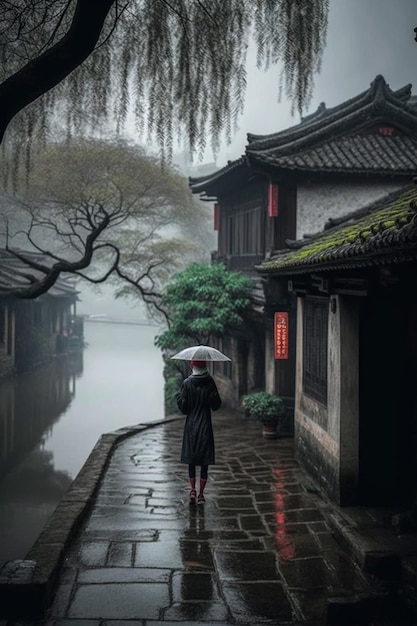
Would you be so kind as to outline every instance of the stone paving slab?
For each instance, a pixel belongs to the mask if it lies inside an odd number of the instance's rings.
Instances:
[[[324,623],[328,597],[344,585],[368,594],[368,584],[357,568],[350,577],[331,564],[328,555],[342,552],[332,535],[324,514],[326,505],[317,494],[309,493],[303,485],[303,474],[293,456],[292,441],[286,440],[264,441],[257,425],[242,416],[224,413],[214,417],[217,464],[210,469],[204,506],[189,506],[187,467],[178,461],[182,434],[182,422],[171,422],[126,439],[117,446],[98,489],[94,506],[67,554],[67,578],[60,581],[57,595],[49,610],[47,622],[68,620],[70,624],[83,619],[104,624],[130,623],[168,624],[312,624]]]
[[[217,465],[210,467],[206,492],[207,502],[204,506],[189,505],[187,467],[179,462],[183,418],[170,419],[128,436],[124,430],[121,440],[104,437],[106,449],[113,442],[107,461],[100,453],[101,465],[90,460],[94,473],[101,467],[99,479],[93,480],[83,468],[83,474],[94,491],[88,514],[82,517],[76,535],[69,521],[72,537],[65,547],[65,562],[59,573],[56,594],[45,616],[30,623],[37,626],[172,626],[180,623],[186,626],[264,625],[319,626],[326,624],[346,624],[342,607],[349,606],[349,616],[357,616],[372,596],[371,586],[356,562],[336,539],[329,521],[334,510],[311,486],[295,459],[292,439],[265,440],[257,423],[237,413],[221,411],[214,415]],[[81,483],[71,489],[71,500],[63,502],[69,509],[78,488],[81,501],[85,501],[86,492]],[[50,523],[51,538],[65,542],[56,519]],[[40,546],[48,546],[48,535],[44,534]],[[28,623],[9,621],[7,625]]]

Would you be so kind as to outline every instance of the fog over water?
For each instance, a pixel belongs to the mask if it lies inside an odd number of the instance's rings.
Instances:
[[[0,452],[0,568],[4,561],[24,557],[42,529],[48,518],[79,471],[101,435],[125,426],[158,420],[164,417],[162,362],[161,352],[154,345],[154,338],[158,331],[158,327],[123,324],[85,323],[85,337],[89,346],[81,353],[61,357],[32,371],[4,381],[0,385],[0,431],[3,435],[3,443]]]
[[[0,546],[0,566],[6,559],[23,558],[102,433],[129,425],[163,418],[163,382],[161,353],[153,344],[158,328],[149,326],[91,323],[84,326],[88,348],[78,357],[63,358],[0,384]],[[417,95],[417,44],[414,39],[414,29],[417,25],[417,0],[330,0],[329,27],[321,72],[316,77],[312,101],[305,113],[313,112],[322,101],[331,108],[365,90],[378,74],[382,74],[393,90],[411,82]],[[257,69],[253,49],[249,57],[245,111],[239,122],[240,128],[230,145],[223,144],[214,164],[213,155],[206,153],[204,161],[213,163],[213,169],[224,166],[227,160],[237,158],[244,153],[247,133],[266,134],[281,130],[299,122],[299,114],[291,115],[291,105],[284,97],[278,102],[278,71],[275,66],[266,72]],[[112,289],[104,286],[100,294],[82,286],[78,313],[103,314],[127,320],[138,319],[138,309],[114,299]]]
[[[84,352],[84,361],[83,374],[78,380],[74,399],[65,414],[65,419],[60,419],[45,444],[45,449],[53,451],[56,469],[69,471],[74,476],[84,462],[86,455],[95,444],[100,434],[129,425],[161,419],[164,415],[163,398],[162,356],[160,350],[154,347],[153,343],[157,328],[150,326],[96,323],[85,323],[85,329],[88,345]]]

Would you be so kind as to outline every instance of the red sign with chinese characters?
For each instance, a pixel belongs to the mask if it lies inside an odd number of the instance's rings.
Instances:
[[[277,312],[274,316],[274,345],[275,359],[288,359],[288,312]]]
[[[278,217],[278,185],[270,183],[269,187],[268,200],[268,213],[269,217]]]
[[[381,135],[388,136],[392,136],[394,133],[394,128],[392,127],[381,127],[379,128],[379,132]]]

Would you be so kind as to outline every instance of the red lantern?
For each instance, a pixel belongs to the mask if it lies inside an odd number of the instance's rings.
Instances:
[[[220,223],[220,205],[217,203],[215,203],[214,206],[214,229],[215,231],[219,231]]]
[[[278,198],[279,190],[278,185],[270,183],[269,187],[268,200],[268,213],[269,217],[278,217]]]

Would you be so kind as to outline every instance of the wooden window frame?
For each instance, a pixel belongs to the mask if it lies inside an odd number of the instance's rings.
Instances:
[[[303,386],[303,392],[308,396],[326,406],[327,406],[328,378],[328,333],[329,303],[328,299],[318,298],[306,297],[304,301],[303,320],[303,370],[302,374]]]

